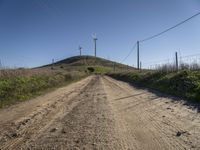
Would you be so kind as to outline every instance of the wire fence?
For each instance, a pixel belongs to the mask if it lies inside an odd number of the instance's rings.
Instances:
[[[174,71],[187,69],[188,70],[200,70],[200,54],[196,54],[194,55],[183,56],[176,57],[169,59],[162,60],[158,61],[143,63],[143,69],[153,70],[168,71]]]

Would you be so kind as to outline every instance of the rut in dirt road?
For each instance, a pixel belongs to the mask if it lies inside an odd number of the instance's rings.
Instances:
[[[107,99],[105,92],[103,87],[102,80],[99,76],[92,76],[74,85],[71,89],[70,86],[62,89],[62,91],[58,91],[51,95],[55,97],[48,96],[43,99],[45,106],[41,101],[41,106],[37,105],[35,110],[31,110],[34,112],[25,114],[18,118],[19,114],[9,116],[14,118],[11,123],[9,118],[3,123],[0,124],[4,129],[1,134],[0,141],[1,144],[0,149],[72,149],[76,148],[87,149],[122,149],[118,141],[119,136],[116,134],[115,127],[115,121],[109,105]],[[14,109],[13,112],[15,112],[20,108]],[[29,106],[29,104],[24,104],[25,106]]]
[[[51,127],[38,136],[36,140],[32,141],[28,144],[30,149],[40,149],[41,147],[44,149],[73,149],[77,148],[86,149],[122,149],[117,141],[118,136],[116,136],[115,131],[115,127],[114,129],[115,124],[111,110],[108,104],[107,98],[103,87],[102,82],[98,75],[90,84],[83,93],[76,97],[76,101],[79,101],[77,105],[68,113],[62,117],[57,119],[52,123]],[[57,129],[53,131],[52,129]]]
[[[108,77],[105,77],[103,81],[104,81],[105,89],[108,94],[108,98],[115,117],[117,128],[119,129],[118,132],[122,134],[121,138],[125,141],[126,145],[126,149],[154,150],[159,150],[164,149],[169,150],[176,150],[193,149],[197,150],[200,149],[200,115],[196,109],[192,110],[189,106],[184,105],[184,101],[175,101],[171,98],[167,98],[160,93],[155,94],[146,90],[135,88],[131,86],[126,83],[118,81]]]
[[[72,102],[73,102],[73,98],[77,96],[80,92],[84,92],[84,89],[88,87],[90,82],[92,82],[94,77],[88,77],[88,78],[63,88],[59,88],[59,89],[53,92],[29,101],[15,105],[9,108],[1,110],[0,113],[0,149],[21,149],[21,147],[26,145],[27,142],[35,138],[47,128],[50,126],[52,121],[61,116],[68,111],[73,107]]]
[[[63,150],[80,149],[130,150],[179,150],[189,149],[196,150],[200,149],[200,115],[196,110],[184,105],[182,101],[174,101],[173,99],[164,97],[160,94],[153,93],[146,90],[133,87],[126,83],[104,76],[98,76],[94,75],[65,87],[59,89],[53,92],[29,101],[15,105],[11,107],[0,110],[0,150],[10,150],[33,149],[44,150],[59,149]]]

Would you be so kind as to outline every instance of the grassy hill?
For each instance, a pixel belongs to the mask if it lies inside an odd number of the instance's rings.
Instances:
[[[104,73],[111,72],[115,70],[116,72],[121,71],[129,70],[134,70],[136,69],[130,66],[119,63],[113,61],[107,60],[103,58],[91,56],[74,56],[54,63],[54,66],[53,64],[49,64],[41,67],[44,68],[52,68],[52,67],[56,70],[61,70],[76,71],[90,71],[90,69],[88,70],[88,68],[93,68],[94,69],[94,73]]]

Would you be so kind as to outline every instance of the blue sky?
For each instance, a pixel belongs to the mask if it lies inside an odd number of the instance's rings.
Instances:
[[[51,62],[52,58],[56,59],[60,59],[79,54],[78,47],[80,44],[83,48],[83,54],[88,55],[94,55],[93,51],[94,47],[91,34],[96,33],[98,38],[97,45],[97,55],[106,58],[117,61],[121,61],[133,47],[135,42],[157,33],[165,29],[174,25],[200,11],[200,0],[0,0],[0,58],[4,66],[12,66],[32,67],[42,65]],[[145,42],[140,45],[141,49],[141,58],[142,62],[148,62],[166,59],[174,57],[174,52],[177,51],[181,52],[181,55],[187,55],[200,53],[200,16],[199,16],[155,39]],[[136,66],[136,52],[135,50],[124,63]]]

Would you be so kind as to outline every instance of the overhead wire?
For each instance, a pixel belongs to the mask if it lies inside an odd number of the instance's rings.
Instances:
[[[197,13],[188,18],[173,26],[169,28],[168,28],[161,32],[146,38],[143,38],[145,39],[138,41],[141,43],[147,41],[148,41],[161,35],[179,26],[183,24],[197,16],[200,15],[200,12]]]
[[[119,63],[123,63],[132,53],[135,49],[137,45],[137,42],[136,42],[129,52],[128,55]]]
[[[195,17],[198,17],[196,16],[200,15],[200,12],[197,13],[188,18],[173,26],[169,28],[168,28],[161,32],[146,38],[144,38],[144,39],[139,41],[140,43],[148,41],[161,35],[179,26],[187,22]],[[131,50],[128,54],[121,62],[122,63],[129,57],[134,50],[137,44],[137,41]]]

